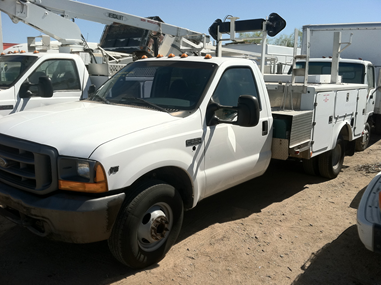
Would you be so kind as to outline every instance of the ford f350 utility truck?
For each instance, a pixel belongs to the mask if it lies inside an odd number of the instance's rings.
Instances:
[[[362,111],[368,86],[361,84],[330,83],[330,76],[309,76],[300,83],[298,78],[286,75],[281,80],[292,80],[292,84],[285,84],[273,77],[264,79],[256,64],[248,59],[191,56],[171,54],[167,57],[147,58],[132,62],[104,84],[87,100],[48,106],[13,114],[2,119],[0,125],[0,213],[14,222],[24,226],[37,235],[66,242],[85,243],[107,240],[112,253],[120,262],[134,268],[142,268],[161,260],[175,242],[181,228],[184,210],[194,208],[202,199],[259,176],[265,172],[271,159],[301,158],[310,171],[328,178],[335,178],[341,170],[345,152],[362,133],[356,130],[363,128],[364,118]],[[40,84],[48,89],[51,81],[44,81]]]
[[[269,97],[263,77],[255,63],[246,59],[198,57],[174,57],[166,58],[143,59],[130,64],[109,80],[88,100],[42,107],[4,117],[0,124],[0,194],[1,214],[41,236],[68,242],[83,243],[108,240],[111,252],[122,263],[135,268],[145,267],[160,260],[174,243],[180,231],[184,209],[194,208],[200,200],[263,174],[272,158],[300,157],[308,161],[312,158],[319,158],[318,164],[321,175],[333,178],[340,171],[344,157],[344,145],[361,135],[353,129],[363,123],[361,112],[355,112],[366,96],[367,86],[355,84],[312,84],[295,98],[299,103],[292,111],[276,110],[282,87],[279,83],[274,84]],[[275,144],[277,150],[272,152]]]

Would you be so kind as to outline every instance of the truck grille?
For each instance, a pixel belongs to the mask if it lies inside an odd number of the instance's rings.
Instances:
[[[44,194],[49,193],[57,189],[57,172],[56,168],[57,152],[54,148],[7,136],[0,134],[0,181],[4,183],[19,189],[39,194]]]

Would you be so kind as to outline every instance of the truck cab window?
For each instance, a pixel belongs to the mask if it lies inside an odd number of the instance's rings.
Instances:
[[[240,67],[236,68],[231,68],[225,71],[225,72],[222,76],[212,97],[213,101],[221,105],[226,106],[233,107],[238,105],[238,100],[239,96],[244,95],[251,95],[255,97],[259,100],[258,91],[255,81],[254,77],[250,69],[245,67]],[[225,120],[233,120],[236,116],[236,112],[228,109],[221,109],[216,112],[216,114],[220,119]]]
[[[5,87],[9,87],[13,85],[30,67],[38,58],[34,56],[27,56],[13,55],[11,56],[4,56],[0,57],[0,86]]]
[[[80,89],[80,83],[79,78],[74,61],[70,60],[62,60],[52,59],[44,62],[30,75],[28,79],[30,83],[34,84],[38,84],[40,77],[46,76],[51,79],[54,91],[76,90]],[[31,86],[30,89],[34,95],[37,95],[38,90],[38,86]]]

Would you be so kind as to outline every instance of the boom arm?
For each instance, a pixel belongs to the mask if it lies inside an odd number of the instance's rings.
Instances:
[[[118,23],[174,36],[181,37],[185,37],[195,42],[200,42],[205,38],[204,34],[153,20],[124,13],[96,6],[69,0],[2,0],[0,3],[0,10],[8,14],[14,23],[21,21],[60,41],[64,44],[82,44],[81,32],[78,26],[70,20],[76,18],[97,22],[107,25],[114,23]]]

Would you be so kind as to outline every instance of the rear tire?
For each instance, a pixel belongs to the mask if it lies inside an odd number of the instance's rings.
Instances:
[[[373,116],[375,124],[374,122],[374,130],[377,135],[380,135],[381,133],[381,115],[379,114],[374,114]]]
[[[143,268],[156,263],[163,259],[166,254],[175,242],[181,229],[184,211],[182,198],[176,189],[172,186],[159,181],[152,181],[137,188],[134,195],[126,200],[114,225],[110,239],[108,240],[109,248],[114,257],[124,264],[135,269]]]
[[[319,169],[320,175],[326,178],[331,179],[336,178],[340,172],[342,168],[344,160],[345,149],[344,148],[344,142],[340,136],[337,140],[335,148],[322,154],[318,156],[319,158]]]
[[[368,147],[370,140],[370,135],[371,129],[369,123],[366,123],[364,127],[364,134],[360,138],[356,139],[356,151],[363,151]]]
[[[312,158],[308,159],[310,160],[304,159],[302,160],[303,168],[304,172],[307,174],[317,176],[315,175],[319,175],[319,170],[318,157],[314,157]]]

